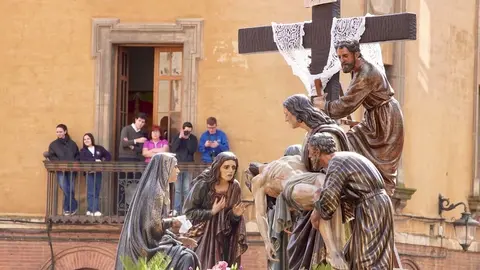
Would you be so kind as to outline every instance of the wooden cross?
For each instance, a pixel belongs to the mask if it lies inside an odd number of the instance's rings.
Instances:
[[[335,1],[309,0],[312,5],[312,22],[304,25],[305,34],[303,38],[303,48],[311,48],[311,55],[310,74],[316,74],[321,73],[328,60],[333,18],[340,18],[340,0]],[[387,41],[410,40],[416,40],[416,14],[410,13],[400,13],[380,16],[365,17],[365,31],[360,39],[360,43],[369,43]],[[267,52],[277,51],[278,49],[274,39],[272,26],[262,26],[258,27],[239,29],[238,38],[238,50],[240,54]],[[338,99],[342,90],[339,80],[339,73],[336,73],[329,81],[324,90],[328,95],[329,100]],[[394,266],[402,268],[397,250],[395,248],[394,253]]]
[[[316,5],[312,7],[312,22],[305,24],[304,29],[305,33],[303,41],[303,47],[311,49],[311,57],[310,74],[318,74],[322,72],[324,67],[327,63],[330,48],[331,30],[334,17],[340,17],[340,0],[337,1],[324,4]],[[387,41],[406,40],[416,40],[416,14],[410,13],[399,13],[388,15],[366,17],[365,22],[365,31],[361,38],[360,43],[367,43]],[[240,54],[278,51],[277,46],[274,40],[272,28],[271,26],[256,27],[239,29],[238,38],[238,49]],[[336,73],[329,81],[326,86],[324,91],[328,94],[327,98],[330,100],[338,99],[342,90],[339,80],[339,73]]]

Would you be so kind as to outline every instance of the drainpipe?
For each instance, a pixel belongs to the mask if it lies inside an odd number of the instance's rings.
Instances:
[[[475,41],[476,57],[474,63],[474,135],[474,142],[475,142],[473,167],[474,171],[473,188],[473,196],[480,196],[480,174],[479,176],[480,169],[479,167],[480,153],[479,149],[480,145],[480,128],[479,107],[480,103],[479,92],[479,60],[480,56],[479,35],[480,33],[479,28],[480,4],[480,0],[476,0],[475,27]]]

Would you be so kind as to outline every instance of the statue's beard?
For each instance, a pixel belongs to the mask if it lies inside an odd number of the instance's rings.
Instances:
[[[356,63],[356,58],[354,58],[352,63],[342,63],[342,69],[344,73],[349,73],[353,70]]]
[[[320,164],[320,158],[318,157],[313,157],[315,158],[311,158],[310,161],[312,166],[312,170],[317,172],[321,170],[322,166]]]
[[[345,73],[349,73],[353,70],[354,66],[354,64],[352,63],[344,63],[346,64],[342,64],[342,71]]]

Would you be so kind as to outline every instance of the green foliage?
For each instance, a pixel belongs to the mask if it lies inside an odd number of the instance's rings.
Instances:
[[[312,266],[311,270],[333,270],[332,266],[329,264],[320,264]]]
[[[354,221],[350,221],[350,222],[344,224],[345,238],[345,239],[347,242],[350,238],[352,234],[351,227],[350,227],[352,222]]]
[[[138,269],[133,261],[130,257],[124,256],[120,256],[120,259],[122,264],[124,268],[124,269],[129,270],[133,270]]]
[[[158,252],[155,256],[153,256],[151,260],[148,262],[147,269],[150,270],[166,270],[171,261],[171,258],[168,256],[162,253]]]
[[[132,258],[124,256],[121,256],[120,259],[125,270],[168,270],[167,268],[170,262],[171,262],[171,258],[168,256],[162,253],[158,252],[147,262],[146,258],[140,258],[137,263],[136,265],[132,259]]]
[[[311,269],[309,270],[333,270],[333,268],[331,265],[327,263],[328,264],[319,264],[311,266]],[[352,232],[350,226],[350,225],[352,221],[351,221],[348,223],[344,224],[345,240],[346,241],[348,241],[352,234]],[[299,270],[305,270],[307,269],[303,268]]]

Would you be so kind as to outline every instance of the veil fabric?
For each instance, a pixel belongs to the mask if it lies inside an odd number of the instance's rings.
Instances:
[[[115,269],[120,270],[124,268],[120,257],[129,257],[136,264],[140,258],[150,259],[159,251],[172,258],[168,268],[181,269],[196,268],[199,264],[198,259],[194,252],[187,248],[182,246],[181,242],[177,241],[175,235],[168,230],[170,223],[163,220],[168,217],[170,202],[169,189],[169,185],[168,181],[171,173],[177,165],[177,160],[173,154],[167,153],[162,153],[154,155],[143,173],[134,195],[124,222],[117,250],[116,263]]]

